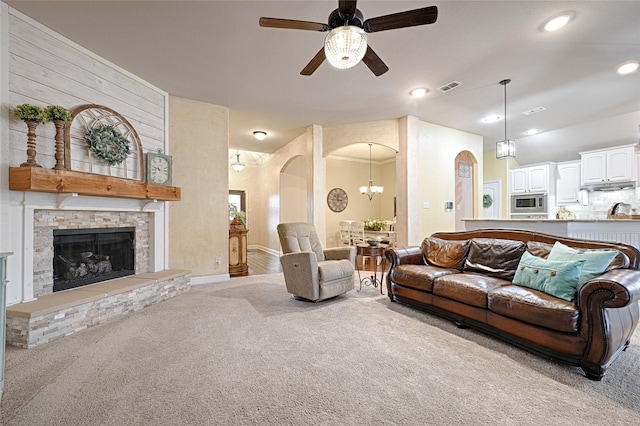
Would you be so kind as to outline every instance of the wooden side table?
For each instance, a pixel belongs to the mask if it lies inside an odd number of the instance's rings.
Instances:
[[[229,273],[231,277],[244,276],[248,275],[247,248],[247,237],[248,229],[239,229],[235,228],[229,230]]]
[[[388,245],[384,244],[379,244],[375,246],[372,246],[368,244],[358,244],[356,247],[356,267],[360,284],[358,291],[362,289],[362,284],[373,286],[376,289],[379,285],[381,294],[384,294],[383,291],[382,281],[384,276],[384,269],[386,265],[386,260],[384,256],[384,252]],[[374,260],[373,271],[373,275],[361,278],[359,264],[357,261],[357,256],[361,256],[372,257]],[[379,257],[381,260],[381,275],[379,279],[377,278],[378,262]]]

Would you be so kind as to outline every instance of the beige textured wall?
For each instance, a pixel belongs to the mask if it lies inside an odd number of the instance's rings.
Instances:
[[[190,269],[194,276],[208,276],[228,273],[228,108],[175,97],[169,97],[169,140],[170,152],[173,157],[173,184],[182,188],[182,201],[171,203],[169,219],[169,268]],[[215,261],[216,256],[221,257],[221,264],[216,268]]]
[[[419,122],[419,177],[420,239],[432,234],[437,231],[455,231],[455,212],[445,212],[444,205],[446,201],[455,201],[455,158],[462,151],[468,151],[474,156],[478,163],[474,169],[475,179],[478,184],[476,188],[476,212],[481,211],[483,164],[483,156],[482,137],[468,133],[425,122]],[[430,203],[430,208],[424,209],[422,204],[426,201]]]

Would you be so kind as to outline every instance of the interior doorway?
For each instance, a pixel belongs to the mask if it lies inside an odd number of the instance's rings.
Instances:
[[[501,180],[491,180],[489,181],[484,181],[483,186],[483,218],[493,218],[497,219],[501,217],[501,184]]]
[[[477,162],[474,156],[468,151],[462,151],[456,156],[455,161],[455,231],[465,231],[465,222],[461,219],[470,219],[475,217],[475,208],[476,166]]]

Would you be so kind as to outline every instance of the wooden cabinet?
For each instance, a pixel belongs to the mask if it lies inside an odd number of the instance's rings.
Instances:
[[[581,161],[568,162],[558,163],[557,168],[557,204],[560,205],[575,204],[580,203],[582,194],[580,190],[581,185],[581,181],[580,177],[581,173]]]
[[[2,395],[5,374],[4,370],[5,360],[6,322],[6,261],[8,256],[13,253],[0,253],[0,345],[0,400]]]
[[[595,185],[605,183],[627,182],[635,180],[634,168],[635,152],[634,146],[625,146],[617,148],[593,151],[581,153],[582,164],[581,171],[582,178],[581,182],[583,186]]]
[[[229,229],[229,273],[231,277],[248,275],[247,250],[247,236],[248,230],[244,229]]]
[[[549,164],[540,165],[513,169],[509,171],[510,187],[510,194],[528,193],[549,193],[550,169]]]

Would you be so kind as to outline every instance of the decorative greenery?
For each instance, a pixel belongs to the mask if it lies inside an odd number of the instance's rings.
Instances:
[[[486,208],[490,208],[493,203],[493,199],[491,195],[489,194],[484,194],[483,197],[483,207]]]
[[[241,226],[242,228],[246,228],[246,213],[243,211],[237,211],[234,215],[234,217],[230,224],[230,225],[235,226]]]
[[[124,161],[130,153],[130,145],[128,140],[116,129],[110,125],[105,125],[99,124],[92,127],[88,128],[85,134],[85,140],[91,152],[110,166],[118,165]]]
[[[72,121],[72,117],[68,110],[61,106],[56,105],[52,105],[45,108],[44,112],[48,121],[60,120],[68,123]]]
[[[370,219],[368,218],[362,222],[364,222],[364,228],[365,230],[376,231],[380,231],[384,229],[386,225],[385,225],[384,221],[379,220],[375,219]]]
[[[13,109],[13,113],[15,117],[24,121],[31,121],[36,122],[40,124],[44,124],[47,120],[46,116],[43,109],[37,106],[25,103],[17,106]]]

